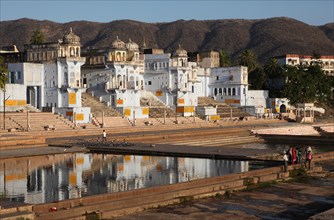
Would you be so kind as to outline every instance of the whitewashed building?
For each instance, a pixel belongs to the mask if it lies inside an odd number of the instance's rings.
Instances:
[[[309,55],[291,54],[286,54],[286,55],[275,57],[278,61],[279,64],[284,65],[290,65],[294,66],[299,65],[311,65],[314,63],[319,63],[324,71],[325,74],[329,75],[334,76],[334,56],[320,56],[319,58],[315,58]]]
[[[127,43],[124,42],[118,38],[112,42],[111,48],[107,49],[104,55],[106,57],[106,61],[103,67],[89,68],[83,70],[83,79],[86,83],[86,86],[89,92],[93,95],[99,97],[100,101],[104,101],[110,106],[114,108],[123,115],[129,118],[148,118],[149,114],[149,108],[140,106],[141,93],[144,89],[143,66],[143,57],[139,52],[139,45],[129,39]]]
[[[6,91],[9,96],[6,102],[6,106],[18,109],[23,108],[27,103],[41,110],[52,109],[53,112],[61,114],[78,123],[85,123],[90,122],[90,108],[83,108],[81,105],[81,93],[86,90],[82,88],[81,77],[81,67],[85,62],[85,58],[80,56],[80,38],[73,33],[71,29],[69,34],[64,35],[63,39],[55,43],[50,43],[35,45],[26,45],[26,56],[27,62],[21,63],[8,63],[9,77],[9,82],[6,86]]]
[[[174,107],[176,111],[184,116],[192,116],[198,103],[198,96],[196,93],[196,88],[199,84],[197,77],[197,70],[196,63],[188,62],[187,51],[180,47],[171,55],[170,53],[164,54],[145,54],[145,72],[144,76],[145,80],[145,90],[151,92],[156,96],[164,103],[168,106]]]

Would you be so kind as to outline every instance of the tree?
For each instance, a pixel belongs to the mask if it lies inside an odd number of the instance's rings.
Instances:
[[[283,95],[289,99],[291,104],[302,103],[314,102],[330,104],[334,102],[333,98],[332,91],[334,87],[334,77],[325,74],[319,65],[313,65],[309,66],[286,66],[286,73],[287,78],[283,91]]]
[[[250,86],[252,90],[259,90],[264,89],[264,86],[267,78],[262,68],[261,67],[257,67],[256,69],[251,72],[253,73],[249,75],[249,80]]]
[[[8,80],[8,71],[4,61],[4,58],[2,57],[0,57],[0,89],[3,90],[5,89],[5,86]]]
[[[322,61],[319,59],[321,59],[321,55],[315,51],[314,50],[311,58],[311,65],[322,65]]]
[[[257,59],[253,51],[248,49],[248,50],[243,51],[240,55],[238,59],[238,64],[241,65],[246,66],[248,67],[248,71],[249,73],[256,69],[257,65]]]
[[[275,58],[271,58],[273,59],[269,59],[264,66],[264,70],[266,74],[269,78],[279,78],[283,77],[283,73],[284,73],[283,67],[279,64],[277,59]]]
[[[34,31],[32,37],[31,35],[30,43],[33,44],[40,44],[44,43],[45,38],[44,33],[40,30],[42,29],[38,29]]]
[[[223,50],[222,49],[219,53],[220,63],[220,67],[230,67],[232,65],[232,61],[231,60],[230,54]]]
[[[285,81],[284,68],[279,64],[277,58],[273,58],[268,60],[265,64],[263,68],[266,76],[265,89],[269,90],[269,94],[271,98],[283,97],[282,90],[283,86],[284,88]]]

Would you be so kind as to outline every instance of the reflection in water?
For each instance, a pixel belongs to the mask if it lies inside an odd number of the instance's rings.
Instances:
[[[220,160],[187,158],[142,156],[129,155],[123,156],[119,155],[87,154],[79,154],[70,154],[47,156],[42,156],[26,159],[2,161],[0,165],[0,195],[9,199],[33,204],[44,203],[104,193],[117,192],[148,187],[160,185],[172,184],[197,179],[218,176],[238,172],[245,172],[252,168],[251,162],[245,161]]]

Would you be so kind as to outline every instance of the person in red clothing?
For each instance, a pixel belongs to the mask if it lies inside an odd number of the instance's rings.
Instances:
[[[292,150],[291,154],[292,152],[292,163],[290,164],[294,165],[296,163],[297,157],[297,152],[295,147],[292,147],[291,152]]]
[[[310,170],[311,166],[311,162],[313,158],[312,152],[310,151],[309,150],[306,154],[306,158],[304,164],[307,169]]]

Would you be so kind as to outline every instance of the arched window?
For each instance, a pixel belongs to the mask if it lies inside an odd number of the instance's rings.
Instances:
[[[222,95],[222,88],[219,88],[219,94]]]
[[[231,88],[228,88],[228,96],[231,96]]]
[[[79,51],[79,47],[77,47],[76,50],[76,56],[79,56],[80,52]]]
[[[121,75],[117,75],[117,82],[119,85],[120,88],[122,85],[122,79]]]
[[[226,88],[223,88],[223,95],[226,96]]]
[[[214,96],[218,95],[217,94],[217,88],[214,88]]]
[[[232,96],[235,96],[236,95],[236,91],[235,88],[232,88]]]
[[[119,52],[116,53],[115,61],[121,61],[121,53]]]

